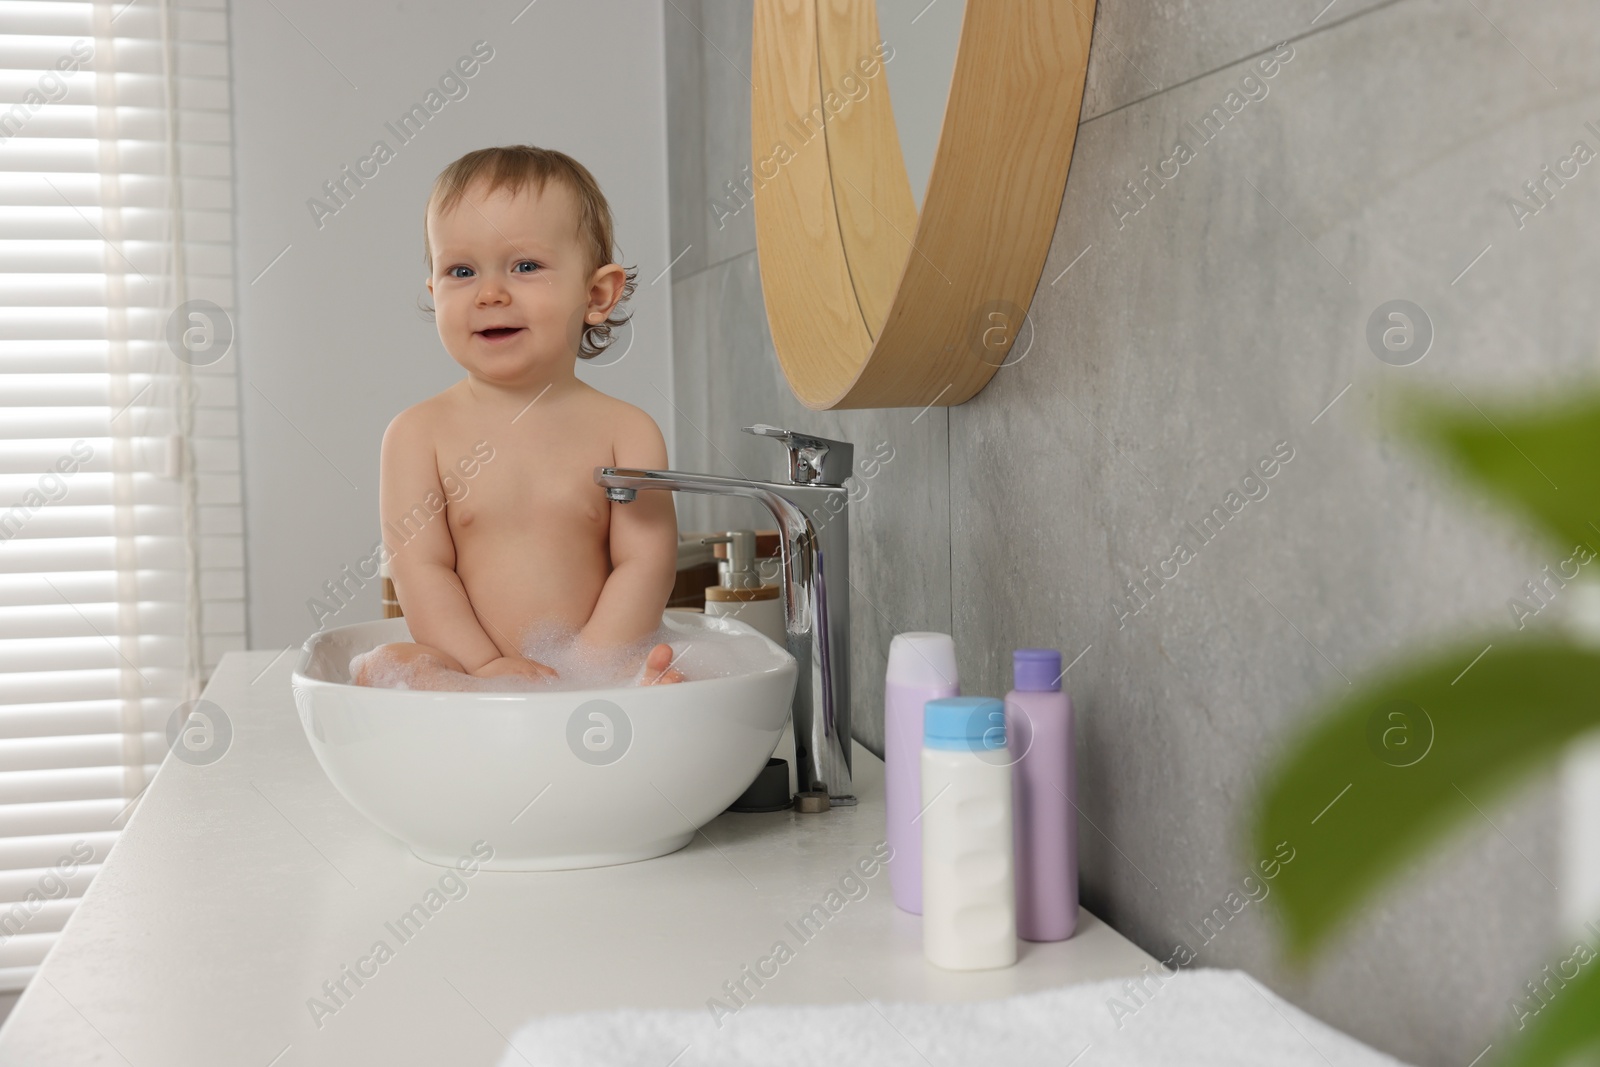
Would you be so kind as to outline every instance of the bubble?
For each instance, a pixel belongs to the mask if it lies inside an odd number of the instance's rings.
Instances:
[[[407,665],[396,663],[391,657],[379,654],[379,648],[358,654],[349,662],[349,675],[352,680],[365,676],[361,684],[377,687],[400,689],[410,689],[411,674]]]
[[[664,625],[634,642],[622,646],[599,648],[578,642],[579,629],[553,620],[536,624],[525,633],[519,649],[520,655],[556,670],[556,677],[537,680],[513,676],[483,678],[445,670],[422,659],[402,659],[376,649],[355,655],[348,664],[351,683],[360,676],[364,685],[384,688],[492,692],[559,692],[631,687],[645,682],[647,654],[658,644],[667,644],[672,651],[671,665],[689,681],[726,677],[749,670],[748,643],[766,641],[756,635],[710,632],[689,637]]]

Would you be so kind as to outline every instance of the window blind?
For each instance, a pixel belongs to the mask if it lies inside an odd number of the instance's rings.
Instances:
[[[222,652],[245,647],[236,370],[233,353],[207,341],[232,335],[231,130],[226,0],[8,0],[0,6],[0,990],[22,989],[71,914],[167,751],[167,720],[198,692]]]

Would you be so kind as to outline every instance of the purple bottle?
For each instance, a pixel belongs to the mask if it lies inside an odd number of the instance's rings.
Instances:
[[[922,914],[922,878],[921,767],[924,732],[924,705],[930,700],[959,696],[954,641],[948,633],[912,632],[893,635],[887,659],[884,712],[886,840],[892,851],[887,864],[893,900],[898,907],[913,914]]]
[[[1074,933],[1078,911],[1077,840],[1073,714],[1070,698],[1060,689],[1061,654],[1053,649],[1019,649],[1014,652],[1014,688],[1005,697],[1006,731],[1013,760],[1017,936],[1029,941],[1054,941],[1068,938]]]

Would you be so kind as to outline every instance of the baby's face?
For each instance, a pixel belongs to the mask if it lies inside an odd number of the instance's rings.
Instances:
[[[435,303],[437,328],[447,350],[471,375],[506,386],[552,380],[552,376],[572,372],[587,314],[599,322],[610,308],[602,290],[597,299],[593,283],[605,270],[591,272],[579,233],[576,196],[566,186],[551,180],[541,193],[531,185],[514,195],[504,188],[488,196],[482,183],[473,186],[450,212],[427,220],[434,269],[428,284]]]

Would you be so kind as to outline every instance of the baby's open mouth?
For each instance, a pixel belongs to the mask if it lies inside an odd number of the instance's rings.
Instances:
[[[477,331],[477,335],[490,340],[499,340],[521,332],[522,327],[494,327],[483,330]]]

